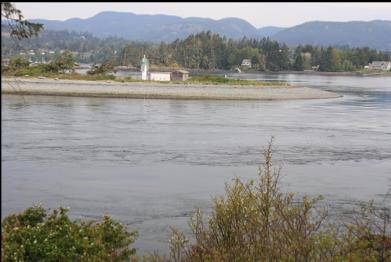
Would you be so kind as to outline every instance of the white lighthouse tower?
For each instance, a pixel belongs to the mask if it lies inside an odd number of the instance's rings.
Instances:
[[[148,80],[149,66],[149,61],[146,57],[145,54],[141,62],[141,68],[142,76],[142,80]]]

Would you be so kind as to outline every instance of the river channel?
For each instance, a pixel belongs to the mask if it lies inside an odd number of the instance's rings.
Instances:
[[[188,232],[187,221],[196,207],[210,212],[213,196],[224,193],[224,184],[237,176],[246,179],[257,177],[257,166],[262,159],[261,154],[271,137],[274,136],[275,164],[282,167],[282,185],[285,190],[312,195],[323,194],[332,207],[342,211],[346,205],[369,199],[390,204],[391,200],[384,197],[391,183],[391,77],[362,77],[277,74],[238,74],[231,77],[288,82],[343,94],[342,98],[286,101],[237,101],[86,98],[2,95],[2,216],[21,211],[34,204],[41,203],[48,208],[62,206],[69,207],[72,218],[101,219],[105,212],[134,229],[139,230],[140,236],[134,246],[142,252],[157,250],[166,253],[169,227],[175,226]]]

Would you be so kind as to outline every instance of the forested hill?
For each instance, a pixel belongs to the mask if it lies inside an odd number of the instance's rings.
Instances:
[[[218,69],[233,70],[241,66],[243,59],[250,59],[252,64],[251,71],[311,70],[314,65],[321,71],[350,71],[361,70],[369,63],[373,61],[390,61],[391,53],[382,52],[368,48],[340,49],[331,47],[325,48],[309,45],[301,46],[291,49],[286,44],[282,44],[268,38],[258,39],[243,39],[237,40],[227,39],[210,31],[191,35],[184,40],[176,40],[170,43],[150,43],[130,41],[119,38],[108,38],[102,39],[86,34],[63,31],[44,31],[40,36],[19,42],[20,48],[16,48],[15,42],[7,36],[2,37],[2,57],[8,57],[14,60],[20,58],[29,59],[35,62],[55,60],[68,49],[77,62],[84,63],[102,63],[114,65],[134,66],[139,67],[141,58],[145,55],[150,59],[152,65],[166,67],[182,67],[192,69],[200,69],[213,70]],[[250,68],[242,68],[246,70]]]
[[[78,53],[77,58],[76,56],[77,61],[89,63],[94,62],[100,63],[112,57],[114,53],[124,47],[129,41],[122,38],[115,37],[101,38],[95,37],[88,33],[84,33],[70,32],[66,30],[43,30],[39,35],[39,37],[33,37],[29,39],[23,39],[17,42],[16,42],[8,36],[6,34],[2,35],[1,51],[2,57],[11,57],[16,55],[25,53],[26,54],[34,50],[35,52],[36,61],[41,59],[40,52],[59,52],[65,50],[69,50]],[[2,26],[2,32],[4,33],[8,31],[6,26]]]
[[[238,18],[228,18],[219,20],[215,20],[206,18],[182,18],[177,16],[161,15],[139,15],[131,13],[115,12],[102,12],[90,18],[84,19],[75,18],[63,21],[47,20],[37,19],[31,21],[43,23],[48,30],[67,30],[81,32],[88,32],[97,37],[104,37],[115,36],[136,41],[158,42],[162,41],[171,42],[178,38],[183,39],[192,34],[204,31],[210,31],[224,35],[228,38],[238,39],[244,36],[251,37],[255,37],[259,35],[257,29],[246,21]]]
[[[359,21],[345,22],[310,22],[282,30],[271,37],[275,40],[291,45],[308,44],[320,46],[326,46],[330,45],[337,46],[362,47],[367,46],[379,50],[391,50],[391,21],[387,21],[375,20],[377,21],[363,22]]]
[[[247,38],[261,38],[267,36],[280,42],[284,42],[289,45],[308,44],[323,46],[330,46],[368,47],[380,50],[391,50],[391,21],[382,21],[378,20],[366,22],[361,21],[341,22],[309,22],[289,28],[285,28],[269,26],[260,28],[256,28],[245,20],[237,18],[227,18],[219,20],[204,18],[182,18],[177,16],[163,15],[140,15],[122,12],[103,12],[86,19],[73,18],[63,21],[36,19],[32,21],[43,23],[48,30],[66,30],[80,32],[87,32],[96,37],[103,38],[111,36],[120,37],[128,40],[154,42],[171,42],[177,39],[184,39],[190,35],[205,31],[211,31],[225,37],[234,39]]]

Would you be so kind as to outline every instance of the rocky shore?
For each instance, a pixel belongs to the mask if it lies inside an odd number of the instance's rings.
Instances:
[[[303,99],[315,99],[336,98],[341,96],[334,93],[306,87],[288,86],[250,86],[228,85],[171,84],[134,82],[96,81],[72,80],[64,80],[29,78],[2,78],[2,94],[37,95],[67,96],[90,97],[142,98],[179,99],[217,99],[240,100],[280,100]]]

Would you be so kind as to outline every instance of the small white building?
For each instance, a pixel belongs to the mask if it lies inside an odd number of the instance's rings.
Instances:
[[[317,65],[315,66],[311,66],[311,70],[314,71],[319,71],[319,67],[321,66]]]
[[[4,66],[9,66],[10,64],[10,59],[2,59],[1,61],[1,65]]]
[[[171,81],[171,72],[150,72],[149,75],[149,80],[154,81]]]
[[[243,59],[242,62],[241,66],[247,67],[250,68],[252,67],[251,59]]]
[[[188,80],[189,76],[189,72],[185,70],[181,70],[161,71],[156,71],[150,70],[150,66],[149,61],[146,57],[145,54],[143,58],[141,61],[141,79],[143,80],[158,81],[172,81],[170,80],[179,81],[184,81]]]
[[[373,61],[372,63],[368,64],[368,68],[369,70],[378,71],[387,71],[391,70],[391,62],[389,61]]]

